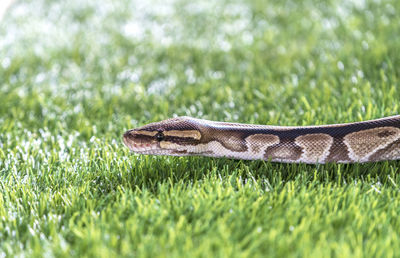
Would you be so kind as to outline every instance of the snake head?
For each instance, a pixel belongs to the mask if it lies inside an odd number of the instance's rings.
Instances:
[[[199,127],[200,126],[196,119],[185,117],[178,117],[153,123],[137,128],[126,131],[123,136],[123,142],[133,152],[142,154],[169,155],[194,155],[190,151],[194,151],[195,148],[199,143],[202,136]]]

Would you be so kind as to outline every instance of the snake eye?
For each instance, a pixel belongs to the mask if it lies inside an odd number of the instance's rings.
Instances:
[[[157,140],[157,141],[161,142],[160,141],[164,140],[165,136],[164,135],[162,132],[159,132],[155,135]]]

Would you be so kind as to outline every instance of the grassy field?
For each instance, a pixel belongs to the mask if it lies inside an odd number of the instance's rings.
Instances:
[[[122,144],[121,136],[126,129],[178,115],[186,115],[213,120],[282,125],[306,125],[358,121],[399,114],[400,80],[400,0],[266,1],[262,0],[234,1],[138,1],[81,1],[19,0],[8,10],[0,25],[0,256],[93,257],[128,256],[151,257],[257,257],[266,256],[281,257],[322,256],[345,257],[390,257],[400,255],[400,188],[399,162],[346,165],[299,165],[193,157],[187,158],[132,155]]]

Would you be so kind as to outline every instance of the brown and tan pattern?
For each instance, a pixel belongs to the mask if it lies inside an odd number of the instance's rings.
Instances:
[[[326,158],[329,154],[330,147],[332,146],[333,141],[333,137],[327,134],[308,134],[300,136],[295,139],[295,143],[302,148],[303,152],[301,159],[310,162],[316,163],[320,162],[324,162]]]
[[[226,148],[232,151],[237,152],[243,152],[247,151],[248,147],[245,141],[241,135],[236,135],[236,133],[231,134],[222,134],[217,137],[213,138]]]
[[[369,156],[373,154],[379,150],[384,148],[400,138],[400,129],[395,127],[380,127],[378,128],[369,129],[351,133],[344,137],[344,142],[348,147],[349,155],[353,160],[360,161],[368,161]]]
[[[290,127],[271,126],[218,122],[186,117],[179,117],[149,124],[136,129],[129,130],[124,134],[123,141],[132,151],[142,154],[183,156],[194,155],[199,155],[215,157],[225,157],[239,159],[262,159],[277,162],[284,162],[323,163],[330,162],[347,163],[392,160],[400,159],[400,115],[368,121],[334,125]]]
[[[290,144],[286,143],[288,144],[276,145],[268,148],[266,152],[265,151],[264,159],[273,161],[286,162],[293,162],[300,161],[300,158],[302,154],[303,150],[302,148],[294,144]]]
[[[271,134],[255,134],[247,137],[245,140],[247,144],[250,148],[252,152],[256,154],[261,153],[262,153],[269,147],[279,143],[279,137],[275,135]]]

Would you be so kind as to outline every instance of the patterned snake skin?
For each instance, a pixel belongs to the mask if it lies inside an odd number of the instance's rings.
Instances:
[[[225,157],[237,159],[256,160],[269,160],[274,162],[307,163],[324,163],[329,162],[346,163],[367,162],[400,159],[400,115],[380,119],[353,123],[317,126],[297,126],[289,127],[217,122],[187,117],[178,117],[146,125],[136,129],[128,130],[123,137],[123,142],[131,151],[142,154],[183,156],[196,155],[215,157]]]

